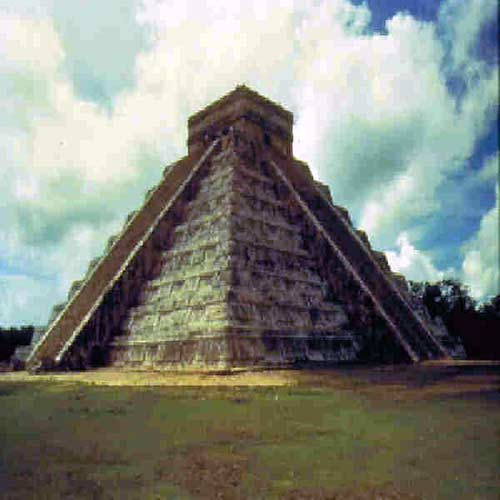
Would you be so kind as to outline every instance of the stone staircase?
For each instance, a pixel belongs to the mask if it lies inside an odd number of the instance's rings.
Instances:
[[[30,354],[26,362],[27,368],[32,371],[54,368],[63,364],[63,359],[69,349],[74,347],[75,342],[79,337],[84,344],[86,340],[83,330],[91,330],[95,325],[89,326],[89,321],[100,322],[103,318],[97,319],[97,310],[109,309],[109,305],[102,305],[117,293],[117,282],[121,280],[124,274],[134,275],[133,261],[136,257],[166,214],[170,210],[197,172],[209,157],[219,141],[215,139],[200,155],[181,160],[165,170],[164,177],[157,187],[149,192],[142,208],[128,219],[121,233],[111,240],[103,257],[93,262],[93,266],[77,290],[49,326],[42,338]],[[103,335],[107,338],[121,318],[114,318],[111,325],[106,325]],[[79,358],[71,367],[84,368],[86,354],[80,353]],[[96,343],[102,343],[101,334],[96,334]],[[117,310],[129,304],[125,300]],[[117,313],[110,312],[112,316],[121,316]]]
[[[369,295],[379,312],[383,316],[411,359],[415,361],[449,357],[447,352],[433,334],[428,326],[415,312],[409,303],[403,286],[397,284],[398,277],[390,271],[380,253],[375,253],[371,248],[367,238],[363,232],[354,230],[345,211],[340,211],[332,204],[322,189],[317,189],[315,193],[308,193],[302,197],[286,175],[290,166],[273,156],[270,162],[276,173],[276,177],[281,179],[293,193],[296,200],[308,214],[311,221],[329,242],[335,253],[343,256],[346,266],[357,281]]]
[[[188,156],[166,169],[161,183],[147,194],[143,207],[129,216],[121,233],[111,238],[104,256],[93,260],[85,277],[71,288],[67,302],[54,310],[54,317],[44,335],[28,356],[27,365],[31,370],[56,368],[75,369],[104,365],[140,369],[225,369],[235,367],[279,367],[299,363],[326,363],[364,359],[396,361],[404,359],[416,361],[448,356],[426,322],[411,308],[404,278],[392,273],[383,254],[373,251],[364,232],[354,230],[347,211],[333,204],[328,188],[314,180],[306,164],[292,158],[292,114],[244,87],[239,88],[189,119]]]
[[[264,175],[228,148],[212,159],[211,168],[199,182],[198,190],[186,207],[183,220],[176,226],[171,246],[161,257],[161,272],[143,287],[138,304],[130,310],[121,335],[115,338],[110,345],[111,361],[115,366],[139,368],[163,368],[185,366],[226,368],[232,366],[280,366],[300,361],[328,361],[355,360],[357,344],[347,327],[348,321],[341,305],[325,300],[328,285],[319,275],[314,262],[305,249],[299,222],[291,222],[285,203],[279,200],[272,179]]]

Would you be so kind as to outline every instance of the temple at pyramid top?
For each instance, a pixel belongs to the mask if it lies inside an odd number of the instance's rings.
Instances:
[[[27,365],[30,370],[75,369],[109,366],[137,369],[209,370],[214,369],[285,367],[299,364],[316,365],[357,361],[418,361],[449,356],[451,342],[448,335],[415,307],[403,277],[392,272],[383,253],[372,250],[366,234],[353,228],[348,211],[334,204],[328,187],[314,180],[308,166],[292,156],[293,114],[242,85],[188,119],[188,155],[166,168],[162,179],[147,195],[142,207],[128,216],[121,232],[111,238],[104,255],[92,261],[85,276],[71,287],[66,302],[55,307],[46,330],[29,355]]]
[[[229,93],[190,117],[188,121],[188,149],[190,154],[197,149],[206,147],[209,142],[232,126],[238,127],[244,123],[256,125],[262,129],[263,137],[268,145],[272,143],[275,148],[287,156],[292,156],[293,130],[293,114],[287,110],[245,86],[241,85]]]

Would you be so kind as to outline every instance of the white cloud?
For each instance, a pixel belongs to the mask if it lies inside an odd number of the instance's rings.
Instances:
[[[437,269],[434,265],[429,255],[418,249],[410,242],[407,234],[404,232],[398,236],[397,241],[398,251],[386,251],[385,254],[392,270],[404,274],[407,279],[415,281],[426,281],[433,282],[441,280],[454,273],[454,269],[449,269],[444,272]]]
[[[46,19],[38,19],[22,18],[12,14],[0,15],[0,30],[2,43],[0,45],[0,71],[6,67],[18,70],[31,71],[35,73],[41,73],[47,76],[51,76],[63,59],[64,53],[55,30],[51,22]]]
[[[485,160],[484,164],[479,172],[478,177],[479,181],[483,183],[493,182],[497,182],[499,178],[500,170],[500,162],[499,153],[497,152]]]
[[[47,311],[53,304],[52,300],[53,294],[51,289],[53,284],[49,282],[45,282],[38,277],[16,274],[18,275],[0,275],[0,326],[4,327],[17,326],[25,324],[43,325],[47,319]]]
[[[104,242],[119,225],[132,205],[140,203],[143,192],[161,176],[161,160],[154,144],[160,137],[144,140],[148,134],[133,125],[107,115],[97,105],[83,101],[76,96],[72,83],[61,70],[65,60],[64,51],[57,33],[49,19],[0,14],[0,107],[4,112],[0,118],[1,183],[0,188],[0,222],[2,229],[0,240],[0,274],[7,269],[2,292],[0,321],[17,323],[21,321],[45,322],[50,311],[49,305],[63,298],[71,281],[80,277],[88,262],[103,247]],[[22,309],[23,305],[38,295],[32,307]]]
[[[52,19],[66,51],[65,72],[74,83],[76,93],[80,98],[96,102],[108,109],[112,108],[113,100],[119,92],[134,87],[134,65],[135,57],[145,46],[145,32],[135,21],[135,11],[139,2],[135,0],[87,0],[80,6],[65,0],[56,0],[51,9]]]
[[[462,275],[464,282],[470,286],[471,295],[479,300],[486,300],[500,293],[499,270],[500,265],[499,244],[499,231],[500,233],[499,217],[498,184],[496,190],[496,203],[483,217],[479,228],[476,234],[463,246],[464,256],[462,268]]]
[[[347,205],[359,225],[365,229],[378,247],[389,247],[403,229],[413,232],[425,222],[425,217],[440,210],[439,186],[451,172],[461,169],[471,156],[477,142],[492,121],[497,99],[498,75],[483,65],[478,66],[475,82],[468,87],[459,108],[449,91],[442,70],[446,54],[434,24],[417,21],[409,15],[399,14],[387,22],[387,35],[352,34],[337,18],[323,16],[319,22],[326,36],[310,52],[304,51],[297,77],[301,85],[296,89],[298,116],[295,134],[298,138],[296,151],[312,163],[317,174],[331,186],[334,199],[339,203]],[[468,20],[477,32],[487,16],[482,15]],[[305,39],[313,39],[319,28],[312,25],[310,35],[305,27]],[[447,23],[459,22],[450,14]]]
[[[442,30],[442,37],[448,45],[450,52],[450,57],[446,60],[448,70],[454,72],[460,72],[461,76],[467,78],[470,84],[473,78],[484,70],[482,62],[471,56],[478,39],[482,26],[487,22],[493,20],[497,17],[498,4],[493,0],[448,0],[441,5],[439,16],[440,26]]]

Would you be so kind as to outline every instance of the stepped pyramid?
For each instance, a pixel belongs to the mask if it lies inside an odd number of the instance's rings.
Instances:
[[[55,309],[51,323],[27,360],[28,369],[80,369],[103,365],[139,369],[226,369],[238,367],[281,367],[299,363],[315,364],[362,360],[395,361],[417,361],[449,356],[426,322],[412,307],[404,278],[392,273],[383,254],[372,250],[364,232],[354,230],[347,211],[333,204],[328,188],[314,180],[307,165],[292,156],[293,114],[244,86],[239,87],[188,119],[188,155],[165,169],[161,182],[148,194],[142,208],[130,215],[121,233],[112,239],[104,256],[92,263],[85,279],[73,286],[67,303]]]

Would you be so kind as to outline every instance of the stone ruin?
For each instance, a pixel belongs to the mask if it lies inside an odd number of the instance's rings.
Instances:
[[[129,216],[121,233],[111,239],[103,257],[92,262],[85,278],[72,286],[67,303],[56,307],[47,329],[27,359],[27,368],[33,371],[51,369],[83,369],[100,366],[122,367],[129,369],[217,370],[316,365],[351,361],[409,362],[450,357],[426,319],[414,310],[404,277],[392,273],[383,253],[373,250],[364,232],[354,229],[347,211],[333,203],[328,187],[314,180],[307,165],[292,156],[293,114],[244,86],[239,87],[188,119],[188,155],[166,168],[159,184],[148,192],[143,207]]]

